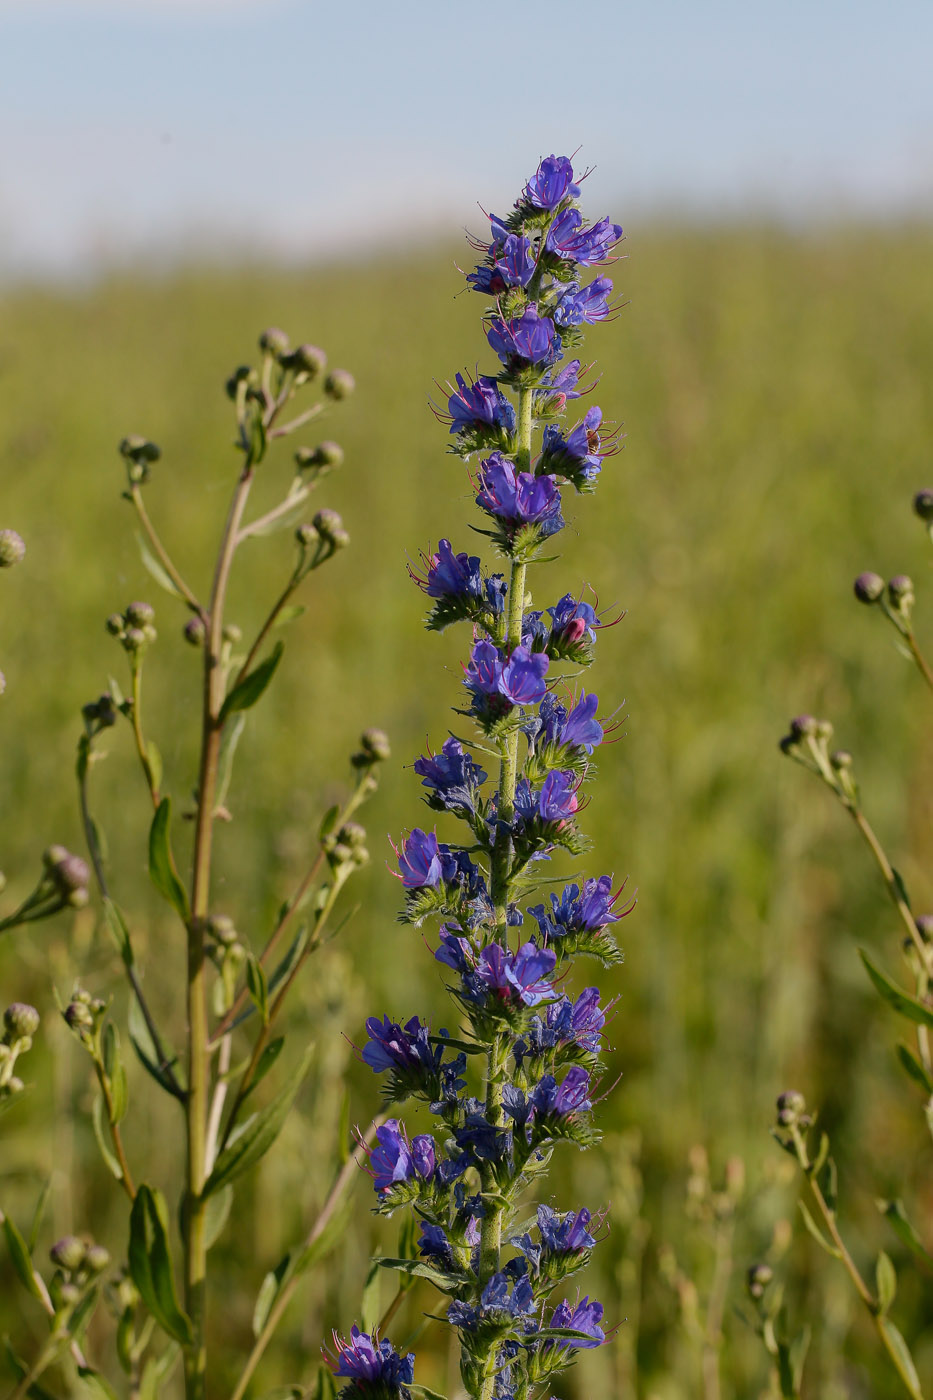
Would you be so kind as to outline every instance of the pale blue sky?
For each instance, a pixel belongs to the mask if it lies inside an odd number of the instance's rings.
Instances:
[[[229,257],[245,250],[295,257],[479,226],[475,203],[502,209],[543,153],[574,151],[597,168],[588,185],[588,208],[629,222],[659,208],[713,216],[751,209],[799,219],[851,211],[883,216],[933,205],[933,0],[744,0],[502,0],[481,5],[418,0],[0,0],[0,272],[77,272],[140,255],[174,256],[183,248],[208,246]]]

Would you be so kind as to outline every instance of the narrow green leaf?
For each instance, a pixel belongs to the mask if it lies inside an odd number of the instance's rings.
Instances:
[[[235,1179],[261,1159],[272,1145],[281,1129],[307,1070],[311,1051],[309,1047],[299,1065],[295,1068],[278,1095],[251,1119],[237,1138],[230,1141],[218,1158],[204,1188],[204,1196],[209,1195]]]
[[[169,831],[171,816],[171,798],[163,797],[154,816],[149,835],[149,872],[153,884],[176,911],[184,922],[189,921],[190,913],[186,891],[178,876],[171,850]]]
[[[125,965],[132,966],[134,961],[129,930],[125,919],[120,909],[108,895],[103,898],[103,905],[106,924]]]
[[[884,1251],[880,1251],[877,1258],[875,1268],[876,1290],[881,1313],[887,1313],[894,1301],[897,1289],[897,1275],[890,1257]]]
[[[113,1150],[109,1130],[106,1108],[102,1092],[98,1091],[95,1096],[92,1108],[92,1123],[95,1135],[102,1158],[116,1180],[122,1180],[123,1174],[120,1164]]]
[[[84,1384],[96,1400],[118,1400],[117,1393],[106,1378],[99,1372],[90,1367],[78,1366],[78,1374]]]
[[[350,1103],[350,1092],[349,1087],[345,1090],[342,1101],[338,1137],[338,1147],[340,1164],[344,1166],[351,1156]]]
[[[157,1053],[147,1024],[137,1001],[134,996],[129,1003],[128,1028],[132,1044],[140,1062],[147,1071],[165,1091],[175,1097],[182,1097],[174,1087],[170,1078],[159,1066]],[[170,1061],[174,1069],[178,1062],[178,1056],[166,1048],[166,1054],[170,1056]]]
[[[154,580],[167,592],[176,597],[182,596],[161,564],[150,551],[142,535],[137,532],[136,537],[142,561],[144,566]]]
[[[792,1342],[789,1349],[795,1396],[799,1394],[802,1382],[803,1370],[811,1338],[811,1328],[807,1324]]]
[[[336,1400],[337,1392],[335,1378],[329,1367],[322,1365],[318,1371],[314,1389],[309,1400]]]
[[[914,1227],[908,1218],[902,1201],[878,1199],[875,1204],[888,1221],[897,1237],[919,1258],[923,1260],[929,1265],[933,1265],[933,1255],[927,1250]]]
[[[35,1278],[29,1249],[18,1229],[9,1217],[3,1217],[3,1228],[8,1249],[14,1269],[23,1286],[35,1297],[41,1300],[42,1294]]]
[[[879,1317],[878,1325],[889,1341],[893,1353],[897,1360],[899,1372],[914,1400],[923,1400],[918,1374],[906,1342],[899,1330],[888,1317]]]
[[[218,761],[218,773],[216,799],[216,806],[225,806],[232,779],[234,761],[238,745],[246,725],[246,715],[240,712],[232,723],[225,726],[222,737],[220,754]]]
[[[933,1027],[933,1010],[899,987],[878,969],[865,951],[859,948],[859,954],[872,982],[879,994],[898,1014],[915,1023]]]
[[[161,754],[155,743],[150,739],[147,743],[146,749],[152,784],[156,791],[161,790],[163,775],[163,762]]]
[[[322,841],[333,831],[340,813],[340,805],[334,804],[327,811],[322,819],[319,830],[319,840]]]
[[[184,1345],[192,1345],[192,1334],[190,1321],[179,1305],[176,1292],[168,1236],[168,1214],[164,1199],[160,1192],[143,1184],[139,1187],[131,1210],[128,1255],[130,1274],[145,1304],[156,1320],[170,1336]]]
[[[273,627],[282,627],[302,616],[306,610],[305,605],[296,604],[284,607],[279,613]]]
[[[252,1329],[254,1337],[258,1338],[265,1326],[274,1301],[279,1289],[279,1278],[276,1270],[267,1273],[260,1288],[254,1309],[252,1321]]]
[[[52,1178],[48,1176],[42,1185],[33,1214],[27,1243],[28,1251],[31,1255],[35,1249],[46,1207],[50,1196],[52,1184]]]
[[[158,1357],[149,1357],[144,1364],[139,1391],[139,1400],[158,1400],[161,1385],[169,1379],[172,1371],[176,1366],[182,1354],[180,1346],[173,1340]]]
[[[896,1047],[896,1052],[902,1066],[910,1077],[921,1086],[926,1094],[933,1095],[933,1078],[928,1073],[919,1059],[905,1043],[899,1043]]]
[[[825,1251],[836,1259],[841,1259],[842,1255],[836,1247],[826,1239],[812,1217],[805,1204],[799,1200],[798,1205],[806,1228]]]
[[[892,873],[893,881],[896,891],[909,911],[911,906],[909,897],[905,883],[898,870],[892,867]],[[913,659],[908,649],[907,654],[907,659]]]
[[[834,1159],[828,1155],[818,1174],[817,1181],[830,1212],[835,1213],[838,1199],[838,1180],[836,1167]]]
[[[276,1062],[284,1046],[284,1037],[278,1037],[267,1044],[261,1054],[254,1073],[252,1081],[247,1091],[246,1098],[251,1094]]]
[[[423,1397],[423,1400],[446,1400],[446,1398],[429,1387],[414,1382],[409,1388],[415,1393]]]
[[[378,1261],[373,1260],[370,1264],[362,1291],[361,1304],[361,1330],[365,1332],[373,1332],[377,1325],[381,1316],[381,1284],[382,1274]]]
[[[109,1020],[105,1025],[102,1036],[102,1057],[105,1072],[109,1081],[113,1108],[112,1122],[118,1124],[125,1116],[128,1100],[127,1080],[120,1050],[118,1030]]]
[[[205,1248],[210,1249],[220,1236],[228,1221],[233,1203],[234,1194],[232,1186],[228,1184],[209,1198],[205,1208]]]
[[[284,650],[284,643],[278,642],[269,656],[255,667],[225,698],[220,713],[219,720],[221,725],[231,713],[248,709],[255,705],[271,681],[277,668]]]
[[[263,968],[255,954],[248,953],[246,963],[246,978],[247,986],[250,996],[260,1013],[264,1025],[268,1025],[269,1017],[269,993],[267,977]]]
[[[442,1291],[449,1292],[462,1284],[463,1280],[458,1275],[447,1273],[419,1260],[378,1256],[373,1262],[384,1268],[391,1269],[412,1277],[426,1278]]]

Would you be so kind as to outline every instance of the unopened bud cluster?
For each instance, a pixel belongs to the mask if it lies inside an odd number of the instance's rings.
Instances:
[[[84,1044],[90,1046],[95,1042],[107,1011],[107,1003],[81,987],[74,989],[71,1000],[62,1014],[66,1024]]]
[[[56,1270],[51,1282],[49,1291],[56,1313],[70,1312],[80,1301],[108,1267],[111,1257],[108,1250],[88,1237],[68,1235],[58,1240],[50,1250],[50,1258]]]
[[[126,463],[128,481],[131,488],[144,484],[149,480],[151,465],[160,459],[161,451],[156,444],[139,435],[131,435],[124,438],[119,445],[119,450]]]
[[[27,1052],[32,1046],[34,1036],[40,1024],[39,1013],[33,1006],[23,1003],[14,1003],[7,1007],[3,1017],[3,1032],[0,1038],[0,1109],[11,1098],[23,1089],[23,1081],[13,1072],[18,1056]]]
[[[833,726],[829,721],[818,719],[810,715],[801,715],[791,721],[789,731],[780,741],[781,751],[819,776],[836,794],[844,804],[853,811],[858,808],[858,790],[853,771],[853,755],[846,749],[830,749],[830,742],[833,736]]]
[[[158,638],[154,623],[155,614],[153,606],[146,602],[134,602],[127,607],[124,613],[115,613],[108,617],[106,624],[107,631],[121,642],[124,649],[133,657],[140,653]]]
[[[20,563],[24,559],[26,551],[25,543],[20,535],[14,529],[1,529],[0,534],[0,568],[12,567]]]

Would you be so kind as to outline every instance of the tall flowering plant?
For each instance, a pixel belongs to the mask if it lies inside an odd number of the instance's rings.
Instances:
[[[554,559],[553,537],[564,527],[562,492],[593,492],[614,437],[604,435],[598,406],[567,428],[561,421],[580,396],[581,361],[572,357],[588,325],[610,318],[612,281],[586,271],[607,261],[623,230],[607,218],[589,224],[578,209],[580,187],[568,157],[545,157],[506,218],[491,217],[491,240],[467,282],[491,301],[483,317],[487,341],[500,362],[496,371],[470,380],[457,375],[446,406],[453,452],[473,465],[471,479],[486,534],[508,570],[487,572],[479,559],[443,540],[411,575],[430,600],[429,631],[466,621],[474,631],[456,715],[479,733],[470,744],[455,734],[413,764],[431,811],[453,815],[467,831],[459,842],[440,841],[435,831],[415,826],[396,849],[406,923],[440,920],[436,951],[463,1022],[456,1036],[413,1017],[401,1025],[386,1016],[370,1018],[362,1058],[384,1081],[386,1107],[411,1099],[425,1103],[438,1122],[434,1133],[412,1133],[394,1116],[379,1127],[369,1161],[380,1213],[411,1205],[421,1226],[415,1257],[378,1261],[406,1276],[426,1277],[449,1298],[445,1322],[459,1334],[463,1386],[476,1400],[524,1400],[571,1364],[579,1350],[604,1344],[603,1306],[590,1297],[567,1296],[566,1281],[586,1265],[601,1223],[585,1205],[564,1213],[541,1203],[529,1217],[525,1191],[545,1174],[556,1144],[594,1145],[592,1111],[606,1012],[595,985],[570,996],[564,989],[575,956],[588,955],[607,965],[621,960],[611,927],[621,917],[611,875],[580,879],[542,899],[550,855],[559,849],[578,857],[588,846],[576,822],[594,751],[605,738],[596,696],[572,682],[591,661],[601,618],[590,604],[567,593],[539,609],[531,606],[528,568]],[[355,1326],[347,1339],[336,1338],[335,1371],[348,1381],[343,1396],[409,1396],[415,1358]]]

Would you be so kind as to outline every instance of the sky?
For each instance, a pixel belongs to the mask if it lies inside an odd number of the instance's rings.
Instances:
[[[595,167],[587,185],[588,206],[623,222],[659,213],[715,219],[747,214],[803,221],[849,214],[883,219],[933,208],[933,0],[503,0],[471,5],[459,0],[0,0],[0,277],[70,277],[141,259],[260,256],[300,260],[430,239],[466,226],[482,230],[480,211],[506,209],[543,154],[579,152],[578,162]]]

